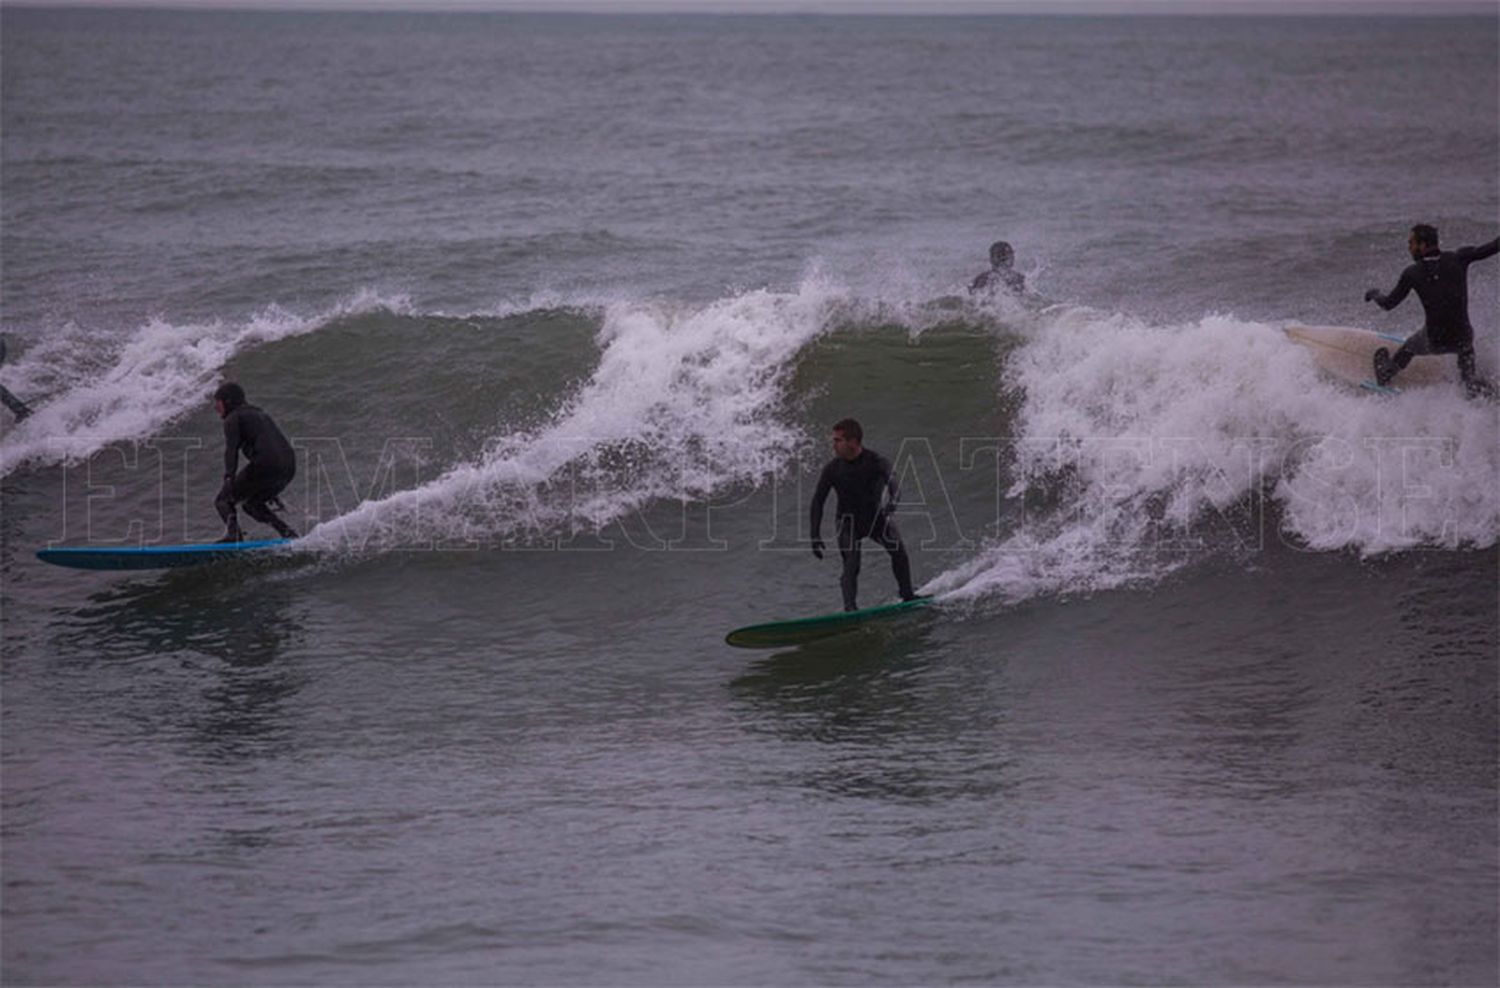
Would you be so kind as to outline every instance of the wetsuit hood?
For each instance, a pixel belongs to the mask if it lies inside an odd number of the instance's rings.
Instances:
[[[231,411],[245,404],[246,396],[242,387],[235,382],[224,382],[214,393],[214,399],[223,403],[226,413]]]

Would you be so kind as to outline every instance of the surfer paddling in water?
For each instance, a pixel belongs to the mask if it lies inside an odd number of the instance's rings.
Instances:
[[[249,517],[273,527],[282,538],[297,538],[297,533],[273,512],[271,505],[281,506],[278,496],[295,477],[295,453],[290,443],[269,415],[256,406],[247,404],[244,390],[238,383],[226,382],[213,393],[215,409],[223,421],[225,440],[224,482],[214,505],[228,527],[222,542],[240,542],[243,538],[236,512],[236,504],[242,502]],[[240,452],[245,454],[246,466],[235,473]]]
[[[1393,356],[1386,347],[1378,349],[1374,356],[1375,382],[1384,387],[1419,354],[1455,354],[1462,379],[1469,396],[1495,398],[1496,387],[1476,374],[1473,342],[1474,331],[1468,316],[1467,268],[1472,262],[1491,257],[1500,252],[1500,238],[1478,247],[1463,247],[1453,251],[1440,251],[1438,233],[1434,226],[1419,224],[1411,228],[1407,248],[1414,262],[1403,271],[1395,288],[1387,295],[1371,287],[1364,298],[1386,310],[1395,309],[1412,290],[1416,292],[1424,310],[1425,322],[1423,328],[1404,342]]]
[[[989,249],[991,269],[976,276],[969,289],[970,295],[1001,290],[1020,295],[1025,289],[1025,276],[1014,268],[1014,249],[1008,242],[996,241]]]
[[[811,502],[810,523],[813,555],[821,561],[826,546],[821,537],[822,514],[829,490],[837,492],[836,537],[843,564],[841,583],[845,611],[856,611],[857,585],[861,562],[861,541],[868,537],[888,551],[901,599],[906,602],[917,598],[912,586],[909,558],[897,528],[888,516],[895,511],[899,498],[899,488],[888,460],[876,452],[862,446],[862,427],[853,418],[845,418],[832,426],[832,444],[835,456],[822,471]]]

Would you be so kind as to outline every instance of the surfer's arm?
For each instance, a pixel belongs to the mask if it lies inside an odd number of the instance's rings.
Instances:
[[[823,508],[832,485],[831,468],[831,462],[822,472],[812,498],[810,510],[810,537],[817,542],[820,538]]]
[[[880,462],[886,481],[887,500],[881,511],[891,513],[895,512],[899,504],[900,496],[900,486],[888,460],[882,458]]]
[[[1366,300],[1374,302],[1383,309],[1389,311],[1399,305],[1411,290],[1410,268],[1402,274],[1396,286],[1389,295],[1383,294],[1372,288],[1366,295]]]
[[[1461,261],[1470,262],[1484,259],[1500,253],[1500,238],[1496,238],[1489,243],[1477,246],[1460,248],[1456,253]]]

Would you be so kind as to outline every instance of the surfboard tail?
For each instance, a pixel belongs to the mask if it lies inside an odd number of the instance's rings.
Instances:
[[[918,597],[911,600],[848,612],[842,612],[748,626],[730,632],[725,640],[728,645],[744,648],[768,648],[794,646],[849,632],[872,622],[900,615],[930,605],[934,600],[930,597]]]

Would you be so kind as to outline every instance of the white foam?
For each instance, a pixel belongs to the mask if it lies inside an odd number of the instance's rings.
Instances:
[[[155,318],[132,333],[118,347],[101,355],[100,339],[71,325],[28,348],[18,361],[6,363],[7,385],[20,397],[55,391],[43,401],[32,402],[33,414],[13,427],[0,442],[0,477],[25,464],[37,466],[79,462],[111,443],[147,438],[196,405],[204,403],[220,369],[237,353],[266,343],[310,332],[340,318],[380,309],[400,311],[409,306],[404,299],[388,299],[367,290],[314,317],[299,317],[273,306],[243,323],[176,324]]]
[[[1006,382],[1024,393],[1016,428],[1020,496],[1028,483],[1047,483],[1060,492],[1057,506],[928,584],[932,591],[1015,600],[1042,593],[1088,591],[1156,579],[1195,557],[1186,533],[1265,490],[1282,509],[1282,531],[1264,533],[1301,549],[1375,554],[1417,547],[1452,548],[1493,546],[1500,531],[1500,432],[1495,405],[1466,401],[1457,385],[1413,389],[1389,400],[1322,378],[1307,355],[1274,326],[1214,314],[1193,324],[1160,326],[1084,308],[1054,307],[1025,327],[1030,339],[1010,356]]]
[[[457,540],[491,540],[529,531],[579,530],[603,525],[657,499],[701,499],[730,484],[758,482],[789,460],[802,435],[781,413],[791,365],[798,352],[827,327],[844,294],[816,274],[792,292],[750,291],[699,306],[657,301],[613,301],[604,303],[599,362],[591,377],[543,429],[501,435],[475,461],[458,465],[433,481],[360,506],[315,528],[307,537],[335,548],[385,547]]]

